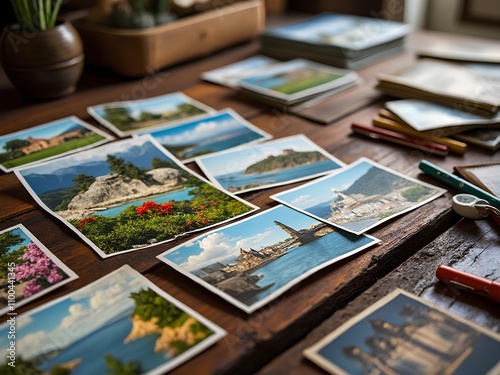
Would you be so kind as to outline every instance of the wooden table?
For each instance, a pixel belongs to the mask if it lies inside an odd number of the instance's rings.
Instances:
[[[422,207],[383,224],[368,233],[382,240],[381,244],[319,271],[264,307],[248,315],[158,260],[155,256],[180,243],[175,241],[145,250],[123,254],[103,260],[68,228],[38,206],[14,175],[0,174],[0,230],[22,223],[58,257],[81,277],[18,310],[23,312],[80,288],[125,264],[129,264],[165,291],[227,330],[228,335],[218,343],[174,370],[173,374],[316,373],[323,373],[320,369],[302,357],[301,351],[397,287],[407,290],[495,332],[500,332],[500,310],[498,305],[474,295],[454,294],[435,278],[434,273],[438,265],[445,264],[496,280],[500,280],[500,229],[491,222],[462,219],[451,210],[452,191]],[[458,38],[450,35],[421,32],[410,36],[405,52],[358,71],[364,79],[363,86],[335,99],[332,105],[355,105],[355,110],[330,124],[324,125],[241,98],[233,90],[199,80],[200,73],[257,54],[260,43],[253,41],[224,50],[205,58],[185,63],[139,79],[127,79],[105,70],[87,67],[75,93],[66,97],[49,101],[30,101],[23,98],[2,75],[0,82],[0,134],[5,134],[71,115],[75,115],[102,129],[86,112],[87,106],[118,100],[137,99],[180,91],[216,109],[231,108],[254,124],[278,138],[295,134],[304,134],[333,155],[347,163],[366,157],[411,177],[445,187],[421,173],[417,164],[424,158],[449,171],[456,165],[461,165],[499,161],[500,155],[472,147],[462,156],[451,154],[443,158],[380,141],[374,141],[351,133],[350,125],[353,121],[370,124],[373,117],[389,98],[382,95],[374,89],[376,73],[390,71],[411,64],[415,59],[414,47],[443,38]],[[290,188],[289,185],[245,194],[243,198],[257,205],[263,210],[277,205],[269,196]],[[187,166],[201,173],[194,163]]]

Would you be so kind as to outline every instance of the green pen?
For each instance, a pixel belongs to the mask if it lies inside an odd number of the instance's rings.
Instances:
[[[500,199],[495,196],[459,177],[438,167],[435,165],[423,159],[419,164],[419,168],[426,174],[444,183],[462,193],[470,194],[487,201],[490,205],[500,209]]]

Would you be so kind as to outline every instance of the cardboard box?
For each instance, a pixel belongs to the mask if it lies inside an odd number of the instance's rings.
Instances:
[[[201,56],[209,54],[217,50],[255,37],[262,31],[265,21],[265,8],[262,0],[249,0],[235,3],[195,15],[186,17],[165,25],[144,29],[121,29],[90,23],[82,19],[73,22],[81,36],[84,46],[85,60],[87,64],[109,68],[125,76],[143,76],[177,63]]]

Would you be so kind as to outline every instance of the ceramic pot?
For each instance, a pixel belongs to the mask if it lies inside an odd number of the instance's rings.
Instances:
[[[20,30],[18,25],[7,26],[2,33],[0,43],[0,54],[3,67],[12,84],[26,96],[39,99],[53,98],[63,96],[71,93],[76,89],[76,85],[83,71],[84,63],[83,45],[80,36],[71,23],[63,22],[54,27],[41,31],[34,31]]]

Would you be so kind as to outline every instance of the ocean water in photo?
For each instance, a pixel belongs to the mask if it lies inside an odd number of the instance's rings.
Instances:
[[[203,144],[190,150],[186,152],[184,157],[192,157],[198,155],[225,150],[234,147],[250,142],[257,139],[262,138],[262,135],[255,132],[249,130],[249,131],[237,136],[206,144]]]
[[[154,349],[155,341],[160,336],[156,334],[147,336],[131,342],[124,344],[125,339],[132,329],[132,324],[130,319],[132,311],[131,309],[127,314],[111,323],[109,323],[87,336],[64,349],[52,358],[37,362],[40,364],[42,371],[49,371],[52,366],[58,365],[78,359],[82,361],[71,373],[71,375],[106,374],[108,371],[104,355],[108,354],[124,363],[131,361],[135,361],[140,362],[143,371],[148,371],[166,362],[170,359],[164,352],[155,354]]]
[[[373,241],[370,237],[352,235],[336,231],[322,237],[315,241],[288,251],[286,254],[266,265],[255,270],[251,275],[261,275],[262,277],[257,283],[258,286],[264,287],[268,285],[273,284],[270,288],[264,290],[245,303],[250,305],[263,299],[293,280],[314,268],[322,264]]]
[[[243,171],[217,176],[217,180],[225,189],[236,186],[241,190],[248,184],[263,184],[267,185],[301,178],[305,176],[309,176],[318,174],[341,167],[331,160],[327,159],[319,162],[281,170],[264,173],[255,173],[245,175]]]
[[[99,216],[117,216],[126,208],[130,206],[139,206],[143,203],[147,201],[153,201],[156,203],[161,204],[170,201],[177,201],[190,200],[194,197],[188,194],[194,188],[190,187],[186,187],[181,190],[178,190],[164,194],[152,197],[148,197],[126,203],[118,206],[112,207],[108,209],[96,212]]]

